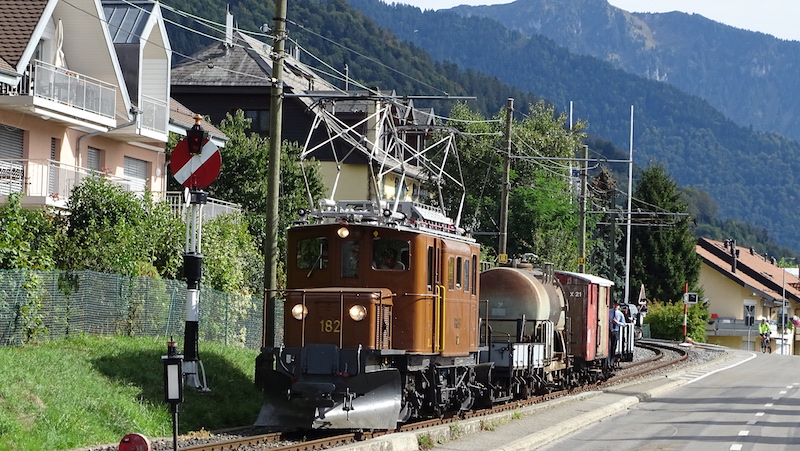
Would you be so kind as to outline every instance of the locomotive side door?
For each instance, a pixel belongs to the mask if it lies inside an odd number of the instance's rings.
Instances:
[[[441,242],[438,238],[434,238],[429,241],[428,250],[428,264],[427,273],[428,281],[427,286],[432,299],[431,308],[429,311],[432,317],[431,340],[431,352],[439,352],[443,344],[443,329],[445,325],[444,318],[444,298],[446,294],[446,290],[442,283],[442,274],[444,273],[443,262],[443,247]]]

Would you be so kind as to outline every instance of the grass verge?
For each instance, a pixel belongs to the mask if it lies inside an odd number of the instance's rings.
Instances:
[[[75,338],[18,347],[0,347],[0,450],[23,451],[49,451],[66,450],[103,443],[118,443],[125,434],[137,432],[149,437],[169,437],[173,433],[169,406],[163,402],[163,371],[161,356],[166,354],[166,339],[82,336]],[[260,408],[262,396],[252,383],[257,350],[226,347],[209,343],[200,343],[200,352],[211,393],[203,393],[190,389],[185,390],[185,402],[179,406],[179,433],[253,424]]]

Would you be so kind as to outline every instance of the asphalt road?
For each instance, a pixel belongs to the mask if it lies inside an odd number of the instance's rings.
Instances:
[[[800,450],[800,356],[767,355],[753,352],[751,358],[742,360],[739,364],[711,373],[701,375],[664,394],[633,405],[626,410],[539,448],[543,450],[615,450],[688,450],[692,451],[731,450]]]

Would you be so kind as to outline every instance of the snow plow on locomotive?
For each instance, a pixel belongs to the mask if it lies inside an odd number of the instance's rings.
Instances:
[[[398,202],[394,212],[371,203],[340,202],[290,227],[287,240],[287,282],[284,297],[284,340],[280,346],[264,348],[256,363],[256,382],[265,392],[265,403],[255,424],[303,429],[392,429],[410,419],[439,417],[609,378],[613,368],[608,365],[608,313],[611,282],[594,276],[553,271],[547,264],[542,270],[525,264],[479,272],[480,248],[474,240],[456,229],[440,212],[413,202]]]

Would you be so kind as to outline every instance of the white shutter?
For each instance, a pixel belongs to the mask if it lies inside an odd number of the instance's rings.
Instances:
[[[21,160],[23,157],[23,149],[24,131],[16,128],[4,125],[0,125],[0,195],[8,195],[12,193],[22,191],[24,175],[24,167],[21,161],[2,161],[5,160]]]
[[[0,159],[23,159],[23,147],[24,131],[16,128],[4,125],[0,125]]]
[[[140,192],[145,190],[147,186],[148,172],[148,164],[146,161],[126,156],[124,159],[124,176],[130,180],[130,191]]]

